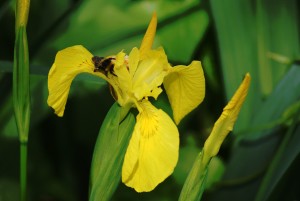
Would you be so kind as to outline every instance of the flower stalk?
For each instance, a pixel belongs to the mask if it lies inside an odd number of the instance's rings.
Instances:
[[[20,146],[20,193],[21,201],[26,201],[27,161],[27,144],[29,131],[30,119],[30,97],[29,74],[29,55],[27,38],[26,29],[28,18],[30,0],[16,0],[16,10],[15,14],[16,18],[15,35],[14,59],[13,72],[13,101],[15,117],[19,136]]]

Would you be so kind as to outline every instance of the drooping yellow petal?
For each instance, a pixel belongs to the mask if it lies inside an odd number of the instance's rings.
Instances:
[[[178,159],[179,140],[179,136],[177,128],[170,117],[163,111],[154,107],[150,102],[145,101],[139,105],[143,111],[138,114],[136,123],[133,134],[126,152],[122,170],[122,181],[128,186],[133,188],[138,192],[147,192],[153,190],[156,186],[167,178],[173,171]]]
[[[157,23],[157,19],[156,12],[154,12],[152,16],[152,18],[149,24],[146,32],[142,41],[141,47],[140,48],[140,52],[141,58],[143,58],[145,53],[149,50],[151,49],[154,39],[156,31]]]
[[[48,86],[49,94],[47,102],[49,106],[53,108],[58,116],[63,116],[66,103],[71,84],[72,80],[80,73],[85,73],[83,72],[94,74],[104,78],[102,74],[93,72],[94,68],[94,63],[93,65],[92,59],[93,55],[86,49],[80,45],[69,47],[58,52],[55,59],[54,63],[51,68],[48,77]]]
[[[249,73],[247,73],[243,81],[237,90],[232,98],[224,109],[221,115],[215,124],[210,135],[206,141],[203,148],[204,154],[203,160],[206,162],[212,157],[216,155],[219,151],[220,147],[223,142],[225,138],[232,129],[240,111],[241,107],[244,102],[248,92],[248,90],[250,83],[251,78]]]
[[[201,64],[199,61],[194,61],[188,66],[181,66],[183,65],[173,67],[170,72],[165,78],[163,83],[171,105],[173,112],[173,116],[177,125],[181,120],[181,119],[195,108],[203,101],[205,94],[205,80]]]

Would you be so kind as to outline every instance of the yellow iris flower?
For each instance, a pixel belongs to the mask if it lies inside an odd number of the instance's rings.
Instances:
[[[115,56],[107,57],[112,65],[105,64],[101,70],[95,70],[95,61],[92,54],[81,45],[72,46],[58,52],[56,56],[55,61],[50,70],[48,78],[48,86],[49,92],[48,105],[52,107],[58,116],[63,116],[64,111],[71,83],[75,76],[81,73],[90,73],[106,80],[109,84],[113,95],[121,107],[133,107],[137,108],[139,113],[136,118],[136,124],[126,152],[122,169],[122,181],[128,186],[133,188],[138,192],[145,192],[153,190],[156,186],[172,174],[178,160],[179,138],[177,126],[183,117],[185,116],[202,102],[205,94],[205,82],[202,67],[200,61],[194,61],[188,66],[181,65],[172,67],[169,63],[163,48],[151,49],[156,30],[157,20],[156,14],[154,14],[148,27],[140,48],[133,48],[128,56],[122,51]],[[163,84],[173,111],[174,122],[164,111],[153,106],[149,100],[149,97],[156,99],[162,91]]]

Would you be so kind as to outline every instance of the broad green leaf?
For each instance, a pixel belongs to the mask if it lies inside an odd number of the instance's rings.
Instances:
[[[257,43],[258,71],[261,95],[265,96],[270,94],[276,85],[282,78],[289,66],[285,63],[276,62],[269,57],[270,53],[275,53],[290,58],[290,60],[294,60],[299,54],[300,49],[299,44],[299,22],[297,4],[297,0],[283,1],[278,0],[274,1],[264,1],[256,0],[256,13]]]
[[[58,33],[60,33],[39,51],[35,61],[40,62],[38,57],[42,58],[45,55],[55,55],[55,51],[76,44],[82,44],[95,55],[104,56],[115,54],[121,50],[124,50],[128,53],[134,47],[140,46],[142,38],[145,33],[147,25],[154,11],[156,11],[158,18],[158,29],[164,29],[164,40],[167,33],[174,35],[174,30],[171,30],[176,27],[175,32],[178,32],[177,28],[182,29],[176,41],[186,41],[181,43],[181,48],[187,48],[188,52],[192,52],[197,43],[200,39],[207,25],[207,15],[203,12],[197,12],[203,9],[196,0],[188,1],[134,1],[123,3],[119,1],[89,0],[88,1],[83,1],[79,8],[73,12],[69,19],[64,22],[69,26],[59,27],[56,28],[64,29]],[[187,58],[188,54],[177,54],[176,59],[180,61]],[[161,44],[155,42],[154,48]],[[158,34],[156,41],[161,41]],[[170,24],[172,28],[167,28]],[[201,20],[200,24],[197,20]],[[179,26],[175,25],[179,22]]]
[[[224,82],[227,98],[233,93],[234,88],[245,73],[248,72],[253,76],[253,84],[249,93],[249,98],[241,113],[237,126],[237,132],[248,127],[252,118],[253,114],[261,109],[258,105],[260,105],[265,97],[270,94],[279,81],[281,80],[289,66],[285,63],[278,63],[269,57],[270,53],[276,53],[284,56],[292,60],[296,59],[299,54],[299,19],[297,16],[297,0],[283,1],[278,0],[274,1],[255,1],[256,3],[245,0],[239,0],[223,1],[213,0],[210,1],[214,20],[218,37]]]
[[[244,0],[238,0],[224,1],[212,0],[210,3],[218,40],[219,42],[219,49],[221,60],[221,67],[223,75],[225,89],[227,100],[231,97],[235,89],[246,72],[250,72],[252,79],[252,85],[249,91],[249,96],[242,110],[236,125],[236,131],[246,127],[251,119],[251,112],[255,110],[254,105],[260,102],[261,98],[256,90],[260,87],[258,86],[257,63],[256,46],[255,29],[255,19],[253,16],[252,5],[250,1]]]
[[[90,201],[106,200],[110,200],[120,181],[121,177],[121,173],[123,162],[124,157],[135,123],[135,119],[133,114],[129,112],[127,116],[124,118],[128,111],[128,109],[120,107],[116,102],[111,108],[108,113],[101,127],[96,144],[94,150],[93,158],[91,167],[90,188]]]
[[[188,15],[181,17],[181,16],[175,21],[163,27],[163,23],[158,24],[158,28],[162,27],[158,32],[158,39],[160,43],[164,48],[167,54],[170,61],[176,61],[177,63],[181,63],[188,64],[191,60],[196,47],[202,39],[208,27],[209,23],[209,19],[207,14],[204,10],[198,9]]]

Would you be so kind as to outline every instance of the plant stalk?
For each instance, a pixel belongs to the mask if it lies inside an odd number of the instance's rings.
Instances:
[[[20,195],[21,201],[26,201],[27,195],[27,142],[20,142]]]

